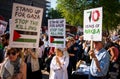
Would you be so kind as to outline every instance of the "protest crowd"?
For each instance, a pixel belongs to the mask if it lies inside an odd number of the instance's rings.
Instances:
[[[86,64],[90,66],[90,73],[89,75],[90,79],[119,79],[120,75],[120,50],[120,37],[118,34],[114,34],[105,38],[104,36],[102,41],[95,41],[93,42],[95,50],[90,50],[90,41],[87,41],[83,40],[83,36],[79,34],[79,38],[69,37],[71,36],[66,37],[66,48],[60,48],[50,47],[48,44],[48,35],[46,34],[42,34],[42,36],[39,41],[39,47],[37,48],[24,48],[24,53],[22,48],[10,48],[9,45],[9,40],[10,34],[11,33],[7,32],[2,35],[1,36],[0,42],[1,46],[0,51],[0,78],[3,79],[42,79],[42,75],[41,70],[46,70],[49,74],[49,79],[72,79],[72,72],[77,70],[81,64],[81,63],[85,62]]]
[[[11,20],[9,20],[9,29],[4,31],[2,29],[3,33],[0,36],[0,79],[47,79],[43,77],[43,71],[47,71],[49,79],[120,79],[120,33],[118,33],[118,31],[106,35],[103,33],[102,24],[102,7],[86,10],[84,10],[84,19],[83,26],[84,32],[83,30],[81,34],[78,34],[75,30],[73,37],[71,32],[68,32],[72,35],[67,35],[67,30],[66,26],[67,20],[63,19],[49,19],[48,22],[48,27],[47,31],[43,33],[41,30],[42,30],[41,26],[42,22],[43,9],[41,8],[26,5],[15,3],[13,3],[13,7]],[[0,20],[0,26],[3,22],[3,27],[5,24],[7,28],[7,23],[4,22]]]

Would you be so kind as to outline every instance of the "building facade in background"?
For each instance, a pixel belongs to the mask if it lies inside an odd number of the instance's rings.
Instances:
[[[46,0],[0,0],[0,16],[4,18],[5,21],[9,22],[9,18],[10,20],[12,16],[12,7],[14,2],[17,3],[28,5],[38,7],[43,8],[44,12],[43,10],[43,15],[42,26],[46,26],[47,22],[46,18],[48,11],[50,7],[50,1]]]

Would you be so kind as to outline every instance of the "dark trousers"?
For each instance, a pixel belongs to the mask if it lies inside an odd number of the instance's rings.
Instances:
[[[40,70],[33,72],[32,71],[31,67],[31,63],[27,63],[27,79],[42,79],[42,74]]]
[[[42,58],[38,58],[39,62],[40,70],[44,69],[44,65],[43,60]]]
[[[77,61],[75,56],[70,56],[70,57],[69,61],[71,66],[74,71],[76,70],[76,65]]]
[[[68,75],[68,79],[72,79],[71,74],[72,76],[72,66],[70,62],[69,63],[67,69]]]

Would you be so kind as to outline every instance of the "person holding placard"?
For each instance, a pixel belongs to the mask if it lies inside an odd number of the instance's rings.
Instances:
[[[40,69],[38,57],[38,53],[37,53],[35,48],[29,48],[25,50],[25,61],[27,65],[27,79],[42,79],[42,77]]]
[[[104,42],[102,41],[95,41],[93,42],[94,44],[94,49],[96,50],[92,51],[94,50],[90,50],[89,55],[91,56],[92,60],[90,67],[90,74],[89,79],[106,79],[106,76],[108,72],[110,60],[110,56],[108,52],[108,51],[103,48]]]

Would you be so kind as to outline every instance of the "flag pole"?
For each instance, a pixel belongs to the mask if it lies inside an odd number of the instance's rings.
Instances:
[[[24,62],[24,53],[25,49],[23,47],[22,49],[22,55],[21,53],[22,62]]]
[[[90,50],[93,50],[93,36],[91,36],[91,41]],[[90,58],[91,59],[92,59],[91,55]]]

